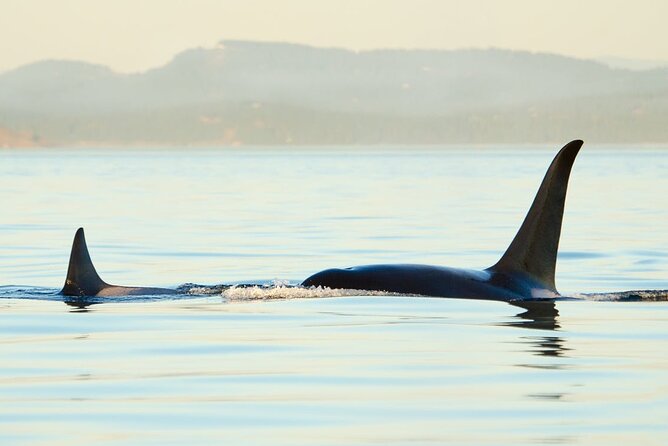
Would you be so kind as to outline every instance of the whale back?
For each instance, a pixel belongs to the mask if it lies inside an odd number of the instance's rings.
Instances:
[[[512,242],[500,260],[488,270],[513,274],[524,274],[528,275],[548,289],[556,292],[555,279],[556,262],[568,182],[572,166],[583,143],[581,140],[574,140],[564,146],[554,158],[544,178],[524,221]]]
[[[83,228],[79,228],[75,235],[72,247],[66,279],[63,289],[60,294],[74,296],[92,296],[96,295],[102,290],[110,286],[101,279],[96,271],[89,254],[84,234]]]

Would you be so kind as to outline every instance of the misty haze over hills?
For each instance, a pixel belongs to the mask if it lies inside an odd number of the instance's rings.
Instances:
[[[0,146],[61,145],[212,145],[251,144],[420,144],[508,142],[561,142],[580,137],[592,142],[668,142],[668,67],[637,71],[610,68],[602,63],[554,55],[502,50],[382,50],[359,52],[290,44],[225,41],[216,48],[186,50],[162,67],[136,74],[118,74],[105,67],[79,62],[43,61],[0,74]]]

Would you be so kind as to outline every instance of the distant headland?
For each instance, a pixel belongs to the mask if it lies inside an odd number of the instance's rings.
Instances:
[[[99,65],[70,61],[41,61],[0,74],[0,147],[65,146],[175,146],[423,144],[476,143],[547,143],[581,137],[592,143],[668,143],[668,67],[639,70],[616,69],[599,62],[550,54],[492,49],[440,50],[377,50],[360,52],[291,44],[238,41],[224,41],[214,48],[196,48],[177,54],[169,64],[138,74],[121,74]]]

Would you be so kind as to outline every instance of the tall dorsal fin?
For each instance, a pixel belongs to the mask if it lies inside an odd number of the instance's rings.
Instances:
[[[79,228],[76,233],[73,242],[65,284],[61,292],[63,295],[78,296],[93,296],[109,285],[102,280],[97,273],[89,255],[85,239],[83,228]]]
[[[555,269],[568,182],[572,166],[583,143],[581,140],[574,140],[565,145],[554,158],[545,176],[528,213],[518,232],[502,258],[490,269],[505,272],[518,272],[527,274],[538,281],[550,290],[556,291],[555,282]]]

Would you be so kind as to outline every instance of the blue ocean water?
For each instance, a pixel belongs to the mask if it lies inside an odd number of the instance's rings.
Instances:
[[[619,302],[617,291],[668,288],[668,149],[660,146],[585,146],[572,171],[561,242],[556,284],[562,293],[585,299],[523,309],[503,303],[392,296],[363,296],[308,293],[288,287],[227,290],[206,295],[147,301],[65,302],[51,295],[62,286],[74,230],[83,225],[93,260],[107,283],[175,287],[181,284],[259,283],[292,284],[323,268],[371,263],[422,263],[482,269],[498,260],[517,230],[557,147],[476,146],[419,148],[268,148],[152,150],[57,149],[0,151],[0,359],[0,444],[210,444],[224,441],[247,444],[571,444],[666,444],[668,405],[668,302]]]

